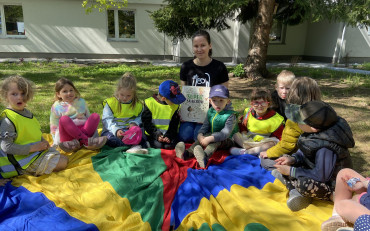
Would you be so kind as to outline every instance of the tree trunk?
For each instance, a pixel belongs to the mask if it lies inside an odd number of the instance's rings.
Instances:
[[[258,8],[258,14],[253,24],[253,34],[251,40],[250,47],[244,69],[247,77],[255,80],[262,77],[268,77],[269,73],[266,67],[267,53],[269,42],[269,36],[273,21],[273,16],[275,5],[275,0],[260,0]]]

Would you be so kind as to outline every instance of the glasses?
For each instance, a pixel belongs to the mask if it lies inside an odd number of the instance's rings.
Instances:
[[[264,107],[268,106],[269,102],[267,101],[263,101],[259,102],[257,101],[253,101],[252,100],[251,105],[257,107],[260,105]]]

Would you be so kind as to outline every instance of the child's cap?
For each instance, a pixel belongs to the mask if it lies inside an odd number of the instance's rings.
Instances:
[[[210,98],[217,97],[225,98],[229,98],[229,90],[223,85],[217,85],[213,86],[210,90],[209,98],[210,96]]]
[[[181,93],[180,88],[177,83],[171,80],[167,80],[163,82],[162,82],[159,87],[159,91],[160,95],[161,95],[169,100],[173,103],[175,104],[179,104],[183,103],[186,99],[184,95]]]
[[[140,127],[138,126],[133,126],[128,129],[128,130],[124,132],[124,135],[122,139],[122,142],[127,145],[136,145],[140,143],[142,138],[142,131]]]
[[[292,120],[294,122],[301,124],[305,124],[318,129],[326,129],[330,127],[338,121],[338,116],[334,109],[328,104],[322,101],[311,101],[301,105],[290,104],[286,105],[285,113],[288,119]]]

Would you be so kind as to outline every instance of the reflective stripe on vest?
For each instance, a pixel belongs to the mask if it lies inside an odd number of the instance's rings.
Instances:
[[[42,133],[37,119],[32,116],[32,118],[25,117],[14,111],[9,109],[5,109],[2,114],[2,117],[6,116],[14,125],[17,133],[17,137],[14,141],[14,144],[24,145],[28,145],[39,142],[41,141]],[[9,160],[8,155],[2,151],[0,151],[0,167],[2,170],[1,175],[6,178],[18,175],[16,171],[15,167]],[[41,152],[35,152],[28,155],[13,155],[16,162],[19,164],[22,169],[25,169],[34,161],[40,156]],[[9,167],[11,164],[14,168]],[[11,170],[9,172],[4,170]]]
[[[131,107],[131,104],[124,104],[119,102],[114,96],[103,101],[103,108],[107,103],[110,108],[112,112],[114,117],[113,120],[114,123],[117,123],[117,126],[122,127],[127,127],[129,122],[133,120],[140,115],[143,109],[143,107],[142,103],[138,102],[136,104],[134,108]]]
[[[145,99],[145,104],[151,112],[152,114],[152,122],[156,128],[162,132],[164,134],[167,132],[171,119],[174,114],[179,107],[180,106],[175,104],[169,105],[162,104],[158,102],[152,97]],[[149,135],[146,131],[145,134]]]

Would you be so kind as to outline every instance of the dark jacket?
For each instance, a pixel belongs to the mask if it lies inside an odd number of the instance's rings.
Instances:
[[[354,147],[355,143],[350,127],[347,122],[342,118],[340,116],[338,122],[328,129],[315,133],[303,133],[298,140],[298,144],[299,152],[292,155],[297,159],[296,165],[301,165],[290,173],[294,172],[293,177],[307,177],[325,183],[331,183],[335,182],[337,174],[342,168],[352,168],[352,162],[348,148]]]

